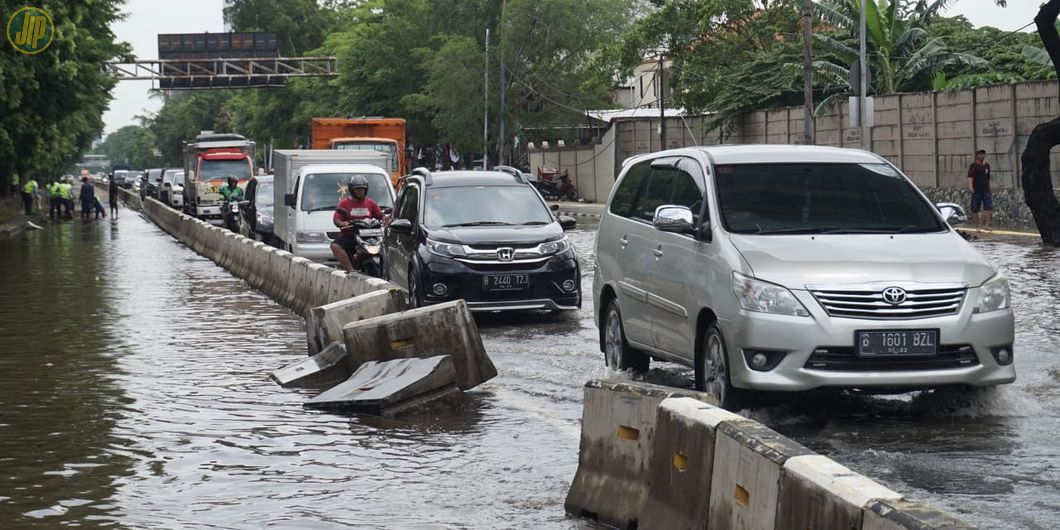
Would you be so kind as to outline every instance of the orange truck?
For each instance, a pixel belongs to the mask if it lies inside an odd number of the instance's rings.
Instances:
[[[363,150],[381,151],[390,155],[392,162],[390,170],[392,182],[396,189],[400,177],[408,172],[408,162],[405,151],[406,143],[406,119],[396,118],[363,117],[359,118],[312,118],[312,149]]]

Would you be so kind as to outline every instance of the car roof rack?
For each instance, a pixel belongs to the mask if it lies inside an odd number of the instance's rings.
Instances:
[[[523,174],[523,172],[517,168],[511,166],[503,165],[497,165],[492,168],[493,171],[498,171],[510,174],[514,176],[518,182],[522,183],[526,183],[528,182]]]
[[[433,182],[432,176],[430,170],[425,167],[418,167],[411,170],[411,175],[418,175],[423,177],[426,185],[431,185]]]

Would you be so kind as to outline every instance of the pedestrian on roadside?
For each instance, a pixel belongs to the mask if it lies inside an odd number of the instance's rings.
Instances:
[[[79,199],[81,210],[81,218],[84,220],[88,220],[95,205],[95,199],[94,188],[88,176],[83,176],[79,195]]]
[[[119,189],[112,173],[108,188],[108,193],[109,203],[112,219],[117,219]]]
[[[971,192],[971,211],[974,219],[977,233],[981,228],[979,212],[984,211],[986,229],[988,232],[992,231],[992,213],[993,207],[990,184],[990,166],[986,159],[986,150],[981,149],[976,152],[976,158],[969,168],[968,175],[969,188]]]
[[[62,214],[61,207],[61,201],[60,184],[56,177],[51,177],[49,182],[45,187],[47,194],[49,209],[49,219],[55,219],[57,215],[61,218]]]
[[[31,177],[22,187],[21,192],[25,214],[27,216],[32,214],[34,205],[38,192],[39,187],[37,181]]]

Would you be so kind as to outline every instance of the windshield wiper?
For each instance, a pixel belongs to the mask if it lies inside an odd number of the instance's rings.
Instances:
[[[840,230],[834,227],[829,227],[796,227],[772,229],[763,229],[759,227],[755,234],[760,235],[787,234],[807,234],[830,233],[835,230]]]
[[[500,225],[509,226],[512,224],[507,222],[495,221],[475,221],[477,222],[472,222],[449,224],[442,225],[443,228],[454,227],[484,226],[487,225]]]
[[[307,210],[304,211],[308,212],[312,212],[325,211],[334,210],[337,208],[334,206],[325,206]]]
[[[550,224],[549,222],[539,221],[531,221],[527,222],[521,224],[524,226],[533,225],[545,225]]]

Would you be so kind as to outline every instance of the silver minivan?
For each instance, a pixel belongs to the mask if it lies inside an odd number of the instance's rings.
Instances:
[[[611,368],[645,370],[651,358],[694,366],[696,387],[714,394],[726,408],[738,407],[750,391],[798,391],[827,387],[890,393],[952,385],[983,387],[1014,382],[1013,350],[1014,326],[1007,280],[950,226],[937,209],[898,169],[881,157],[865,151],[811,146],[746,145],[686,148],[642,155],[627,160],[608,200],[597,234],[594,305],[604,359]]]

